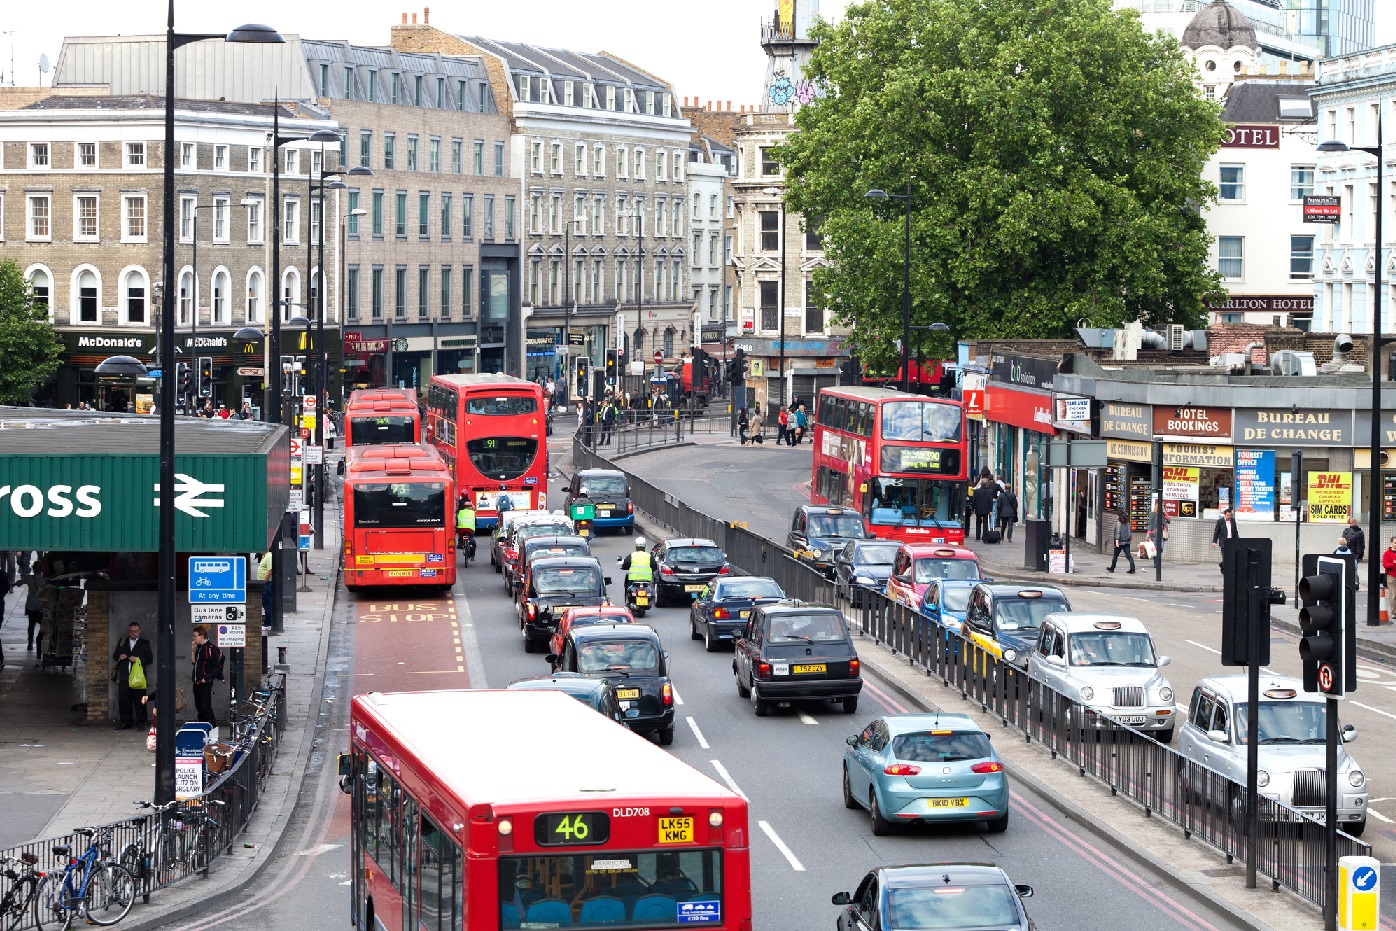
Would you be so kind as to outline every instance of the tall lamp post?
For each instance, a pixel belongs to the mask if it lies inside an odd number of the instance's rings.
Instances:
[[[1339,140],[1324,141],[1316,147],[1319,152],[1332,153],[1359,151],[1376,157],[1376,207],[1374,249],[1375,254],[1374,271],[1375,306],[1373,310],[1371,347],[1369,352],[1372,383],[1370,453],[1368,545],[1372,553],[1380,553],[1382,497],[1381,462],[1382,417],[1380,355],[1382,347],[1396,340],[1382,337],[1382,237],[1383,145],[1382,122],[1378,113],[1376,128],[1376,145],[1371,147],[1351,146]],[[1368,558],[1368,591],[1366,626],[1380,626],[1380,589],[1383,571],[1380,558]]]
[[[786,289],[786,205],[780,189],[773,186],[762,189],[763,195],[780,198],[780,222],[779,226],[781,262],[779,297],[778,301],[779,327],[778,402],[778,409],[785,407],[786,316],[785,311]]]
[[[155,771],[155,802],[160,805],[175,799],[175,638],[174,631],[176,584],[175,493],[175,364],[162,367],[160,393],[159,537],[157,615],[157,672],[156,707],[157,755]],[[174,0],[168,0],[164,109],[163,202],[163,281],[161,329],[161,345],[168,347],[171,363],[175,341],[175,318],[172,304],[175,290],[175,228],[177,223],[175,193],[175,52],[182,46],[210,38],[239,43],[284,43],[284,39],[267,25],[242,25],[226,35],[175,33]]]
[[[901,389],[904,393],[909,392],[909,356],[911,304],[910,294],[911,244],[910,226],[912,194],[912,179],[909,173],[905,194],[891,194],[879,189],[869,190],[864,197],[871,201],[900,200],[904,202],[904,265],[903,288],[903,334],[901,344]]]

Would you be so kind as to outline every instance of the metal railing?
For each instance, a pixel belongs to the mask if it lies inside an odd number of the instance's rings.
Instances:
[[[96,827],[99,834],[108,829],[112,832],[110,845],[102,854],[128,866],[136,879],[136,894],[148,902],[150,894],[195,874],[206,875],[211,861],[231,850],[233,843],[249,823],[271,770],[286,723],[285,673],[270,675],[263,690],[264,702],[243,739],[234,746],[234,756],[228,769],[207,786],[189,811],[150,812]],[[36,870],[42,873],[61,872],[68,864],[70,856],[54,853],[54,846],[68,846],[72,856],[79,856],[90,846],[88,836],[76,832],[0,849],[0,858],[33,854],[37,859]],[[34,927],[33,911],[21,916],[18,924],[5,926],[11,931]]]
[[[1225,855],[1227,862],[1245,861],[1247,850],[1244,819],[1244,786],[1138,731],[1084,706],[1029,677],[1024,670],[957,636],[953,637],[915,611],[875,591],[860,591],[860,609],[850,614],[859,633],[881,643],[1010,726],[1077,766],[1078,771],[1143,807],[1145,817],[1161,817]],[[835,587],[823,574],[785,548],[742,527],[701,512],[627,471],[634,506],[680,535],[711,539],[722,547],[732,565],[749,574],[773,578],[790,597],[814,603],[837,604]],[[1257,816],[1259,838],[1257,870],[1277,888],[1286,888],[1322,908],[1326,898],[1324,824],[1308,814],[1261,796]],[[578,468],[619,468],[576,441],[573,458]],[[1371,846],[1342,832],[1338,833],[1338,856],[1370,855]]]

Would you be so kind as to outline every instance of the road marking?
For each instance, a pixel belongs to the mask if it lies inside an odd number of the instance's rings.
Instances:
[[[1189,639],[1185,641],[1187,643],[1219,656],[1221,655],[1221,651],[1210,646]],[[1261,672],[1267,675],[1275,676],[1280,674],[1268,667],[1262,667]]]
[[[722,780],[737,794],[745,800],[749,801],[748,797],[740,788],[720,761],[716,760],[711,760],[710,762],[717,772]]]
[[[1396,823],[1393,819],[1387,817],[1377,812],[1369,807],[1367,814],[1383,822],[1389,824]]]
[[[338,848],[343,845],[337,844],[323,843],[316,847],[298,853],[299,856],[316,856]]]
[[[673,688],[671,683],[671,689],[673,696],[674,701],[676,705],[683,705],[684,703],[676,688]]]
[[[694,718],[690,716],[685,718],[688,724],[699,744],[701,749],[708,750],[710,747],[700,730]]]
[[[811,725],[816,725],[819,723],[816,719],[805,712],[802,711],[797,714],[802,724]]]
[[[1349,700],[1349,704],[1365,709],[1386,717],[1396,720],[1396,715],[1359,702]]]
[[[805,867],[776,833],[769,823],[764,821],[758,821],[758,825],[787,860],[794,871],[805,871]]]

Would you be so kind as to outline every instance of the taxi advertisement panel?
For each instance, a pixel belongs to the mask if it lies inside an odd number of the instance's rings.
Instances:
[[[1352,472],[1315,472],[1308,475],[1309,520],[1315,522],[1347,523],[1351,510]]]

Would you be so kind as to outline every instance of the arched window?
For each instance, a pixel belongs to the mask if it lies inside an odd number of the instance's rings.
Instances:
[[[672,358],[674,354],[675,329],[671,326],[666,328],[663,339],[663,350],[665,358]]]
[[[80,268],[74,273],[72,322],[82,324],[100,324],[100,281],[97,271],[88,265]]]
[[[47,309],[51,321],[53,315],[52,304],[52,279],[48,270],[40,265],[30,269],[27,276],[36,302],[41,303]]]
[[[300,303],[300,276],[296,269],[292,268],[286,270],[283,274],[280,315],[283,323],[299,312],[299,308],[294,305]]]
[[[254,268],[248,272],[247,278],[246,301],[245,306],[246,320],[247,324],[257,324],[262,322],[262,309],[263,275],[259,268]]]
[[[215,271],[212,280],[211,311],[211,325],[227,325],[229,317],[229,275],[225,269],[220,268]]]
[[[635,330],[633,338],[632,358],[639,360],[643,351],[646,332],[644,328],[640,327]]]
[[[307,304],[307,308],[303,309],[303,313],[308,319],[312,317],[312,312],[317,306],[318,296],[318,292],[320,285],[320,273],[318,268],[312,270],[310,274]]]
[[[195,303],[195,279],[192,270],[186,269],[180,274],[178,296],[178,305],[176,321],[178,325],[188,326],[193,318]]]
[[[145,273],[139,269],[128,269],[122,277],[122,305],[124,312],[123,323],[135,325],[145,325],[148,321],[147,280]]]

